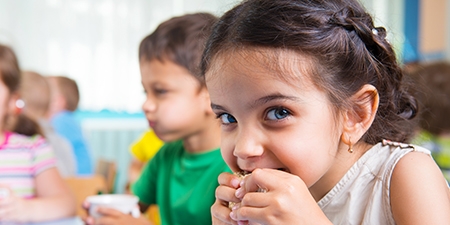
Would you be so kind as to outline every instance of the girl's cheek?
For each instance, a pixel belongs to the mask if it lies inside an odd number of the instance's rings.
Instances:
[[[237,160],[235,156],[233,155],[233,151],[225,148],[224,147],[223,149],[221,145],[221,151],[222,157],[227,165],[234,171],[237,171]]]
[[[225,161],[228,165],[232,165],[236,164],[236,159],[233,154],[232,151],[223,151],[222,154],[222,156]]]

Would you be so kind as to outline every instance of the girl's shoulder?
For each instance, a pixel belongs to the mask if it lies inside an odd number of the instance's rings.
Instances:
[[[419,154],[423,156],[432,160],[431,153],[428,149],[422,147],[417,145],[392,141],[388,140],[383,140],[382,142],[374,146],[373,149],[372,156],[376,156],[375,158],[367,159],[379,165],[376,166],[380,169],[378,174],[383,174],[384,179],[388,186],[390,186],[390,182],[393,172],[397,167],[398,163],[407,156],[411,154]]]
[[[383,141],[382,139],[381,145],[384,146],[390,147],[391,149],[403,151],[402,150],[410,151],[409,150],[413,151],[422,152],[427,154],[431,152],[427,149],[418,145],[414,144],[405,143],[392,141],[385,139]]]
[[[20,148],[38,148],[38,147],[43,145],[47,145],[45,138],[40,135],[38,135],[28,136],[16,133],[7,133],[7,138],[2,148],[7,148],[11,149]]]
[[[413,144],[398,142],[387,140],[386,139],[376,145],[373,146],[371,150],[375,152],[373,154],[381,155],[380,154],[387,156],[385,157],[388,157],[382,161],[387,162],[384,160],[390,160],[391,162],[395,164],[393,166],[402,158],[409,153],[415,152],[419,152],[429,156],[431,157],[431,151],[421,146]]]
[[[449,224],[449,218],[450,206],[448,198],[448,185],[443,175],[427,149],[419,146],[411,145],[415,150],[404,155],[396,164],[390,180],[390,187],[389,191],[392,210],[394,217],[407,222],[415,221],[415,224]],[[429,221],[432,217],[433,221]]]

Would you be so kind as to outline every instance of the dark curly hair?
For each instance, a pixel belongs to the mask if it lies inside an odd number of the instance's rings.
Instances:
[[[312,80],[318,88],[325,91],[336,109],[352,109],[358,111],[356,105],[350,101],[350,97],[367,84],[371,84],[377,89],[380,99],[378,111],[373,123],[361,140],[374,144],[385,138],[403,142],[409,140],[411,135],[411,119],[415,117],[418,107],[415,99],[403,86],[403,72],[398,63],[394,52],[386,37],[386,30],[382,27],[374,27],[372,18],[356,0],[248,0],[241,3],[223,15],[215,26],[213,32],[208,41],[202,58],[201,67],[203,80],[206,73],[217,56],[235,50],[262,48],[288,50],[296,52],[311,59],[313,63],[309,69]]]

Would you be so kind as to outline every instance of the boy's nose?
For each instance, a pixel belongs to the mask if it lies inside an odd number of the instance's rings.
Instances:
[[[147,98],[144,102],[142,106],[142,110],[145,112],[151,112],[155,111],[156,107],[156,105],[154,101],[150,98]]]

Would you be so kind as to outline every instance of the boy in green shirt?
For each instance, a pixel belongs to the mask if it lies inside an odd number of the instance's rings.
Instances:
[[[132,192],[140,198],[141,211],[145,211],[150,204],[158,204],[160,211],[162,225],[201,224],[211,224],[210,206],[215,202],[215,190],[218,185],[217,179],[219,174],[225,171],[231,171],[222,159],[219,149],[220,143],[220,123],[212,111],[209,96],[203,81],[195,76],[199,71],[199,64],[204,45],[213,25],[217,19],[214,15],[204,13],[198,13],[173,18],[159,25],[153,33],[143,39],[140,45],[139,54],[142,85],[146,91],[147,99],[143,105],[143,109],[150,126],[157,136],[166,143],[151,160],[146,166],[137,182],[132,187]],[[98,211],[105,216],[99,219],[87,218],[88,224],[152,224],[141,217],[137,219],[114,210],[103,208]]]

